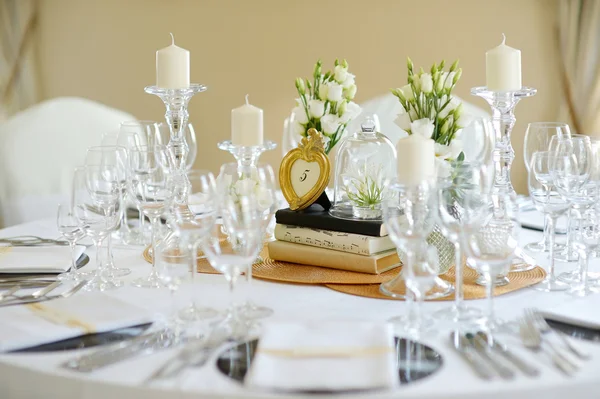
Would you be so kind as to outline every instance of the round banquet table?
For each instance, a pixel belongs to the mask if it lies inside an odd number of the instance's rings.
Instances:
[[[155,398],[239,398],[304,397],[297,394],[252,391],[219,373],[213,359],[201,368],[188,370],[174,382],[157,383],[150,386],[141,384],[150,374],[176,353],[174,349],[125,361],[90,374],[82,374],[58,368],[60,363],[76,355],[77,351],[46,353],[0,354],[0,399],[40,398],[56,399]],[[443,366],[434,375],[391,391],[379,391],[335,396],[358,398],[458,398],[462,399],[523,398],[600,398],[600,345],[585,341],[577,341],[578,345],[590,352],[593,356],[573,378],[567,378],[545,362],[545,358],[526,351],[514,336],[502,340],[516,352],[538,366],[543,372],[538,378],[527,378],[520,374],[512,381],[495,380],[490,382],[479,379],[465,362],[451,348],[449,340],[450,326],[441,325],[435,333],[420,340],[443,354]],[[402,301],[372,299],[348,295],[319,286],[287,284],[256,280],[253,286],[253,298],[256,303],[268,305],[274,309],[274,315],[264,321],[307,321],[330,320],[383,322],[391,317],[406,312],[406,304]],[[149,265],[142,259],[142,247],[116,247],[114,253],[116,265],[131,268],[132,274],[124,278],[126,285],[118,290],[106,293],[158,313],[166,312],[170,305],[169,294],[166,289],[142,289],[128,286],[126,282],[150,272]],[[527,288],[496,298],[496,309],[499,317],[508,321],[521,315],[524,308],[532,306],[547,309],[576,299],[565,293],[545,293]],[[195,297],[203,304],[224,310],[228,300],[227,286],[222,276],[200,274],[197,278],[194,287]],[[43,220],[0,230],[0,237],[30,234],[54,238],[58,236],[53,220]],[[521,244],[541,239],[541,232],[523,229],[520,239]],[[591,312],[597,312],[600,305],[600,295],[585,298],[584,304]],[[424,312],[429,313],[447,306],[450,302],[424,303]],[[178,300],[185,301],[192,288],[187,286],[178,296]],[[476,300],[469,303],[484,308],[484,300]],[[572,265],[558,265],[558,271]],[[92,248],[86,251],[94,259]],[[540,264],[545,265],[545,259],[539,259]]]

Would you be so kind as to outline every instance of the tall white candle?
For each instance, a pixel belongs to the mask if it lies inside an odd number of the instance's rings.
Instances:
[[[189,87],[190,83],[190,55],[189,51],[179,47],[174,44],[174,38],[171,32],[172,41],[172,45],[156,51],[156,85],[161,88],[172,89],[177,89]]]
[[[236,108],[231,111],[231,138],[232,144],[242,146],[257,146],[263,144],[263,110],[248,103],[248,95],[246,95],[246,103],[240,107]]]
[[[404,184],[416,184],[424,180],[430,179],[435,177],[435,151],[434,140],[426,138],[420,135],[413,134],[398,141],[396,146],[397,152],[397,178],[399,183]]]
[[[521,51],[505,45],[506,38],[503,33],[503,40],[500,45],[490,50],[486,54],[486,71],[487,89],[494,91],[514,91],[522,89],[521,76]]]

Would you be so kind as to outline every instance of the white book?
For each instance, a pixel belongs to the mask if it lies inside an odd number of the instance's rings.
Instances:
[[[396,248],[389,236],[379,237],[316,229],[287,225],[277,224],[275,228],[275,238],[278,240],[293,243],[301,244],[334,250],[362,255],[371,255]]]

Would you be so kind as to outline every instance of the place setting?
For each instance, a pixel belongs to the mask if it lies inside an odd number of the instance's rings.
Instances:
[[[216,143],[225,160],[216,171],[197,168],[206,150],[190,122],[189,102],[209,88],[190,80],[190,52],[176,45],[172,33],[170,45],[156,52],[156,83],[142,90],[162,100],[166,121],[128,120],[97,138],[97,144],[83,149],[82,161],[70,174],[69,200],[57,206],[52,226],[57,237],[38,237],[33,230],[0,238],[0,362],[27,355],[61,356],[47,371],[82,382],[137,369],[129,386],[146,390],[178,389],[202,377],[253,395],[402,395],[408,385],[417,392],[457,374],[476,384],[536,383],[559,376],[560,381],[578,381],[597,362],[600,320],[593,310],[600,302],[600,273],[594,269],[600,246],[600,140],[574,132],[563,122],[529,122],[523,136],[528,196],[517,196],[510,177],[515,154],[511,142],[516,105],[538,91],[521,83],[521,52],[503,42],[486,53],[486,85],[473,87],[470,92],[487,103],[492,115],[472,117],[454,91],[464,74],[459,62],[438,61],[426,69],[407,58],[401,86],[390,90],[398,110],[393,121],[405,134],[394,143],[382,130],[381,115],[365,111],[355,101],[358,80],[345,58],[328,65],[318,59],[308,78],[289,79],[297,94],[280,143],[265,138],[264,111],[253,103],[255,96],[248,93],[230,113],[231,138]],[[265,159],[278,145],[285,146],[278,169]]]

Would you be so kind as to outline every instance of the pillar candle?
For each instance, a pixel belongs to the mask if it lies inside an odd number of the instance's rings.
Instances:
[[[263,144],[263,110],[248,103],[248,95],[246,95],[246,103],[240,107],[236,108],[231,111],[231,138],[232,144],[242,146],[257,146]]]
[[[522,89],[521,76],[521,51],[505,45],[506,38],[503,33],[503,40],[500,45],[490,50],[486,54],[486,71],[487,89],[494,91],[515,91]]]
[[[397,178],[399,183],[404,184],[416,184],[422,181],[435,177],[435,151],[434,140],[426,138],[420,135],[413,134],[398,141],[396,146],[397,152]]]
[[[174,44],[174,38],[171,32],[172,41],[172,45],[156,51],[156,85],[161,88],[174,89],[187,88],[190,84],[190,55],[189,51],[179,47]]]

